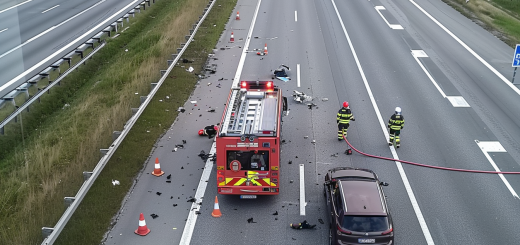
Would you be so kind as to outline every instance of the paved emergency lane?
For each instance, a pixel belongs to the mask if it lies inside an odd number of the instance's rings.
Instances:
[[[14,4],[1,6],[0,14],[0,40],[3,44],[0,48],[0,66],[2,70],[0,74],[0,97],[19,85],[19,81],[24,82],[74,49],[90,38],[77,38],[90,31],[97,25],[133,1],[132,0],[118,1],[105,0],[67,1],[54,0],[52,1],[29,1],[21,5]],[[14,78],[28,70],[46,58],[53,55],[57,57],[41,64],[42,68],[26,73],[25,79],[13,80]],[[75,44],[68,49],[58,52],[62,48],[71,43]],[[137,0],[134,5],[127,7],[122,15],[137,5]],[[121,16],[112,18],[108,25],[113,22]],[[92,32],[92,36],[102,30],[97,29]]]

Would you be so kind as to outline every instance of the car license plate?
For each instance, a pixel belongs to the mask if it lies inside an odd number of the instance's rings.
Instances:
[[[255,199],[258,197],[255,195],[241,195],[240,198],[243,199]]]
[[[375,243],[375,239],[361,238],[359,238],[358,241],[358,243],[368,244],[373,243]]]

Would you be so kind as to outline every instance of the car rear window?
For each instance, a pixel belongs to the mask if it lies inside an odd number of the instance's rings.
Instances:
[[[389,229],[388,220],[387,216],[351,216],[347,215],[343,217],[342,227],[348,230],[358,232],[372,232],[385,231]]]

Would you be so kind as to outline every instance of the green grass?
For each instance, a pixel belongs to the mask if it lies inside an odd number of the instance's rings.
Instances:
[[[121,129],[131,115],[130,108],[140,106],[139,96],[149,94],[150,83],[158,81],[161,69],[166,69],[167,61],[176,50],[209,1],[205,0],[180,0],[176,1],[160,1],[132,19],[130,24],[125,23],[126,30],[116,39],[107,39],[107,45],[83,65],[64,79],[61,85],[51,89],[51,93],[42,96],[41,103],[34,103],[29,113],[23,111],[19,120],[6,126],[5,135],[0,137],[0,189],[2,193],[0,197],[0,238],[1,244],[41,244],[41,226],[53,227],[64,212],[63,196],[74,196],[83,182],[82,172],[92,170],[100,158],[99,149],[110,145],[112,131]],[[196,62],[191,65],[195,68],[195,74],[185,72],[183,68],[176,67],[156,95],[162,102],[155,100],[151,103],[106,167],[72,218],[56,244],[98,244],[110,223],[110,219],[117,211],[125,193],[120,190],[129,188],[131,181],[143,166],[156,140],[173,122],[177,114],[176,109],[184,103],[194,89],[198,73],[217,41],[235,5],[237,0],[220,0],[205,22],[205,28],[200,29],[194,42],[183,56]],[[112,178],[120,179],[122,184],[117,191],[105,188]],[[38,85],[45,85],[45,80]]]

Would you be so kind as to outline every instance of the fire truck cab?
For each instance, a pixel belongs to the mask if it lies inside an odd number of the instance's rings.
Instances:
[[[283,112],[287,110],[287,100],[279,89],[272,81],[242,81],[239,88],[232,88],[226,105],[216,140],[217,166],[217,182],[219,194],[239,195],[243,198],[254,198],[258,195],[279,195],[281,127],[281,119]]]

